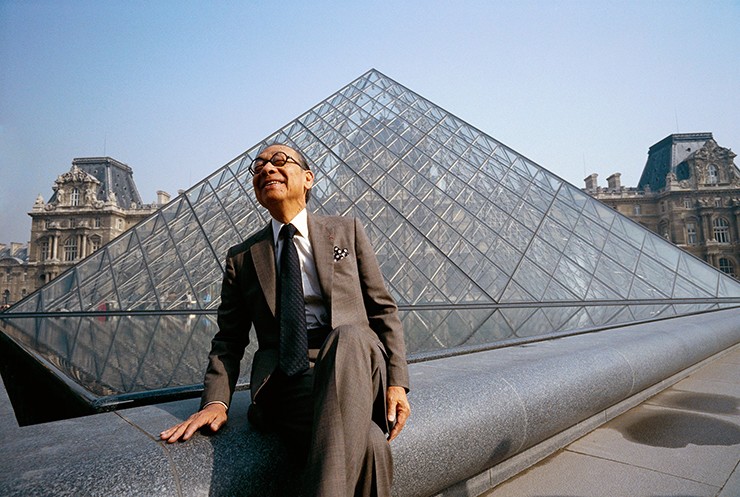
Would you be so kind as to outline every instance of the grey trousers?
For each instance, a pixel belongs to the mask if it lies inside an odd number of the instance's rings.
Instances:
[[[385,418],[386,362],[382,345],[372,332],[344,325],[331,331],[320,349],[309,349],[312,368],[298,377],[287,378],[278,374],[270,391],[270,417],[276,428],[292,446],[296,453],[307,453],[305,478],[302,497],[390,497],[393,465],[390,446],[386,439],[387,425]]]

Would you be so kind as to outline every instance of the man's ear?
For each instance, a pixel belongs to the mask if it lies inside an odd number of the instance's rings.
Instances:
[[[305,170],[304,172],[305,176],[305,181],[304,185],[308,191],[309,190],[313,187],[314,178],[315,178],[313,171],[309,170]]]

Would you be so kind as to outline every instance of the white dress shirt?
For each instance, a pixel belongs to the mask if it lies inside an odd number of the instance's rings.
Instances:
[[[301,268],[303,289],[306,311],[306,325],[309,330],[330,325],[327,309],[322,296],[311,244],[308,234],[307,212],[304,208],[290,222],[297,230],[294,241],[297,250]],[[272,218],[272,224],[277,271],[279,276],[280,269],[279,263],[283,240],[279,238],[280,231],[284,224]]]

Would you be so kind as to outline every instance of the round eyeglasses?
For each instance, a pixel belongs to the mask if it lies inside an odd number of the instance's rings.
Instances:
[[[303,168],[300,163],[288,155],[282,152],[277,152],[268,159],[261,158],[259,157],[253,160],[249,167],[249,172],[254,176],[260,173],[269,162],[276,167],[281,168],[290,162],[298,165]]]

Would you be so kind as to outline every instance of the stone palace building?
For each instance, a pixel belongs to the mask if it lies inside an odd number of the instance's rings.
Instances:
[[[736,278],[740,275],[740,171],[734,162],[736,154],[716,143],[711,133],[671,134],[649,148],[647,161],[637,187],[625,187],[621,185],[620,172],[607,177],[607,187],[597,185],[597,173],[586,177],[584,191],[701,259]]]
[[[57,276],[110,241],[169,201],[169,195],[163,191],[157,192],[157,204],[144,204],[135,185],[132,168],[110,157],[74,158],[70,170],[57,178],[52,187],[53,193],[47,203],[41,194],[37,197],[29,214],[32,219],[30,244],[26,247],[15,244],[0,246],[0,305],[4,306],[18,301]]]

